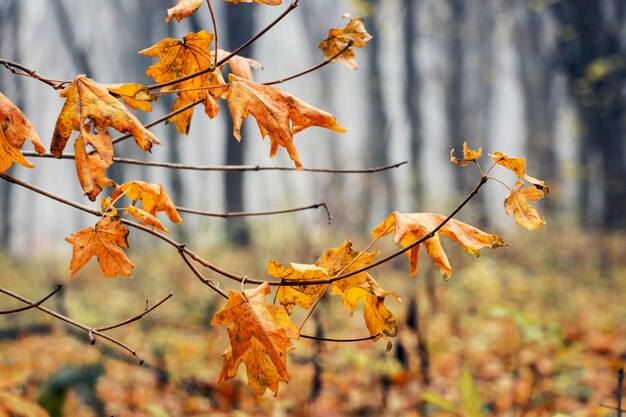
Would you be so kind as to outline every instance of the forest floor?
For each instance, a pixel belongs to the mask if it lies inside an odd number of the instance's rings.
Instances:
[[[129,353],[102,339],[91,347],[88,335],[35,310],[0,316],[0,416],[5,416],[2,403],[17,397],[44,404],[51,416],[175,417],[180,416],[525,416],[616,416],[618,371],[626,365],[626,241],[618,236],[564,235],[515,235],[509,247],[483,253],[479,260],[444,243],[454,269],[452,279],[443,281],[423,257],[417,277],[409,277],[405,257],[373,271],[372,276],[388,291],[399,293],[402,303],[387,299],[386,305],[399,318],[400,330],[389,351],[385,340],[350,343],[325,343],[301,339],[288,357],[289,384],[282,384],[276,398],[269,392],[259,398],[247,387],[245,367],[241,366],[237,377],[217,386],[228,336],[224,327],[211,328],[211,318],[225,302],[195,279],[175,252],[132,253],[134,280],[103,278],[94,260],[73,278],[68,277],[67,264],[54,260],[35,262],[0,256],[1,286],[35,300],[42,297],[58,282],[64,283],[63,293],[48,300],[45,305],[92,326],[104,326],[133,316],[173,291],[175,297],[142,319],[109,333],[133,348],[147,361],[142,367]],[[355,338],[368,335],[359,309],[352,318],[336,296],[328,295],[301,332],[335,338]],[[247,272],[264,278],[269,248],[252,252],[215,248],[202,251],[209,259],[237,273]],[[285,248],[279,262],[313,263],[318,256]],[[2,295],[0,310],[20,307],[20,303]],[[305,317],[297,312],[297,324]]]

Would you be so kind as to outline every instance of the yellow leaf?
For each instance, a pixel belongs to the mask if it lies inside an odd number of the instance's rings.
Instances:
[[[541,218],[535,209],[527,200],[534,201],[545,197],[545,191],[534,186],[523,188],[523,182],[519,180],[504,201],[504,205],[507,215],[513,213],[515,222],[528,230],[535,230],[546,222]]]
[[[510,170],[515,173],[518,178],[524,178],[525,172],[525,159],[523,158],[510,157],[499,151],[494,153],[494,155],[490,155],[493,161],[502,166]]]
[[[152,133],[143,127],[137,118],[116,99],[109,92],[106,87],[80,74],[69,86],[62,90],[61,95],[66,101],[57,120],[51,146],[51,153],[60,159],[73,131],[79,132],[75,145],[77,173],[82,187],[91,201],[95,201],[96,197],[101,191],[103,186],[112,185],[112,182],[104,174],[113,161],[113,146],[107,129],[113,128],[122,133],[128,133],[132,135],[139,147],[145,151],[150,151],[153,145],[161,143]],[[92,154],[86,151],[89,145],[96,151]]]
[[[209,47],[214,38],[213,34],[202,31],[195,33],[189,33],[181,40],[166,38],[151,47],[138,52],[146,56],[158,58],[158,62],[147,69],[146,74],[159,83],[172,81],[210,67],[215,61]],[[225,83],[219,69],[212,72],[206,73],[164,88],[161,91],[181,90],[173,106],[172,111],[176,110],[201,99],[205,99],[205,110],[211,109],[211,111],[205,111],[209,117],[216,117],[218,105],[215,100],[223,93],[225,87],[221,88]],[[174,122],[178,131],[183,134],[188,134],[193,111],[193,107],[180,114],[169,119],[169,122]]]
[[[235,55],[222,65],[223,66],[227,64],[230,66],[230,72],[238,77],[249,81],[253,81],[252,68],[258,69],[263,67],[259,62],[249,58],[244,57],[237,55]],[[218,55],[217,57],[220,61],[224,58],[228,56],[230,52],[220,49],[218,49]]]
[[[547,182],[542,180],[540,180],[529,175],[524,175],[524,179],[530,183],[535,187],[547,194],[549,193],[550,189]]]
[[[158,212],[165,212],[169,219],[173,222],[179,224],[183,222],[176,209],[174,204],[166,192],[161,184],[149,183],[141,181],[131,181],[117,186],[111,197],[114,201],[122,194],[133,200],[134,203],[141,199],[141,209],[155,217]]]
[[[354,312],[360,299],[364,306],[364,319],[371,336],[377,335],[391,337],[397,335],[397,318],[384,306],[384,299],[388,295],[398,298],[396,294],[391,292],[385,292],[371,276],[364,271],[344,279],[331,283],[332,293],[342,296],[343,304],[350,312]],[[321,255],[316,264],[328,271],[329,275],[332,276],[351,272],[373,263],[378,252],[360,254],[353,250],[351,242],[347,240],[338,248],[333,248],[326,251]]]
[[[324,60],[329,60],[340,52],[352,41],[352,45],[340,55],[334,58],[332,62],[338,62],[354,70],[358,69],[355,59],[355,55],[352,48],[364,48],[367,42],[373,38],[367,32],[364,26],[363,19],[359,18],[352,18],[348,23],[344,29],[331,29],[328,34],[328,38],[320,43],[319,47],[323,52],[323,56]]]
[[[101,198],[101,208],[102,212],[108,214],[106,215],[115,216],[117,215],[117,210],[114,206],[113,204],[114,204],[113,200],[110,196],[105,198]]]
[[[202,4],[204,0],[179,0],[177,4],[174,7],[167,9],[167,14],[166,23],[169,23],[174,16],[179,22],[183,19],[193,14]]]
[[[140,109],[141,111],[148,112],[152,111],[152,105],[149,103],[157,99],[154,95],[150,94],[146,86],[136,83],[132,83],[130,84],[114,84],[106,85],[107,89],[112,93],[119,96],[128,106],[135,110]]]
[[[217,313],[210,324],[214,325],[229,325],[230,348],[224,353],[224,365],[220,376],[219,383],[235,376],[238,368],[242,361],[246,364],[249,385],[260,395],[268,388],[276,394],[278,390],[278,382],[282,381],[287,382],[289,378],[287,367],[287,351],[294,349],[291,340],[299,337],[298,331],[291,321],[285,308],[267,304],[265,297],[271,292],[267,282],[251,290],[246,290],[242,293],[229,290],[228,303]]]
[[[100,266],[104,274],[108,279],[119,275],[131,278],[130,271],[134,266],[128,259],[121,247],[129,247],[127,237],[129,232],[127,228],[121,224],[121,219],[117,217],[105,216],[96,224],[95,228],[88,227],[72,234],[64,239],[73,246],[73,254],[70,266],[71,276],[75,275],[93,256],[97,257]]]
[[[287,285],[279,287],[277,291],[277,297],[281,305],[285,306],[288,313],[291,314],[295,305],[308,310],[316,300],[324,291],[327,286],[326,284],[316,285],[292,286]],[[315,265],[308,265],[304,264],[290,263],[288,269],[283,266],[277,261],[271,260],[268,265],[268,274],[285,281],[321,280],[328,279],[328,274],[325,269]]]
[[[478,257],[481,249],[488,248],[495,248],[507,245],[500,236],[486,233],[465,223],[451,219],[432,237],[411,249],[406,254],[409,259],[411,276],[416,273],[420,245],[424,245],[428,254],[439,268],[444,278],[448,280],[453,272],[439,239],[440,234],[460,244],[464,250]],[[426,236],[440,224],[447,217],[431,213],[413,213],[407,214],[394,212],[372,231],[373,238],[394,232],[394,242],[406,247]]]
[[[461,161],[455,157],[454,158],[453,152],[454,154],[454,148],[450,152],[450,158],[451,162],[464,167],[468,165],[471,162],[476,160],[482,156],[482,147],[478,149],[478,151],[468,148],[466,140],[463,144],[463,149],[464,161]]]
[[[298,153],[293,141],[293,135],[310,126],[317,126],[343,133],[347,130],[337,123],[335,117],[304,102],[296,97],[277,88],[251,82],[230,74],[227,96],[233,121],[233,133],[237,140],[241,140],[241,123],[250,113],[256,120],[262,136],[268,135],[270,139],[270,157],[274,157],[280,145],[285,148],[298,169],[302,168]]]
[[[267,5],[271,5],[273,6],[282,4],[282,0],[225,0],[228,2],[235,3],[233,4],[242,3],[250,3],[254,2],[263,4]]]

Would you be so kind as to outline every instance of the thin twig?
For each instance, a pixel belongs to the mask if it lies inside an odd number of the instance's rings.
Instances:
[[[57,286],[52,292],[42,299],[30,305],[23,307],[10,310],[8,310],[0,311],[0,315],[11,314],[25,311],[30,309],[35,308],[42,304],[55,294],[62,288],[62,284],[58,284]]]
[[[192,271],[200,280],[203,283],[208,286],[215,291],[221,296],[226,299],[228,299],[228,295],[215,284],[212,280],[205,277],[191,262],[183,250],[179,251],[180,255],[184,261]]]
[[[273,85],[282,83],[302,76],[308,74],[321,68],[327,65],[346,51],[353,45],[353,41],[349,41],[344,48],[343,47],[340,51],[330,58],[308,69],[301,72],[288,77],[272,81],[261,83],[267,85]]]
[[[234,171],[238,172],[249,171],[299,171],[294,167],[268,166],[252,165],[218,165],[214,166],[181,164],[176,163],[145,161],[133,159],[114,157],[113,159],[114,163],[119,163],[172,169],[198,171]],[[375,173],[396,168],[409,163],[406,161],[396,163],[377,167],[360,169],[309,168],[302,168],[300,172],[328,173],[339,174],[366,174]],[[64,154],[59,158],[49,153],[43,154],[39,154],[33,151],[22,151],[24,157],[59,159],[76,159],[74,154]]]
[[[124,326],[140,319],[154,310],[169,299],[175,294],[169,293],[166,297],[150,308],[147,308],[147,300],[146,303],[146,309],[141,313],[133,317],[113,325],[101,327],[96,328],[95,330],[100,331],[105,331]]]
[[[215,212],[192,209],[181,207],[176,207],[176,210],[183,213],[195,214],[204,216],[226,218],[237,217],[260,216],[282,214],[313,209],[324,208],[327,214],[328,224],[331,224],[332,220],[330,211],[326,203],[318,203],[307,206],[288,209],[271,211],[253,212]]]
[[[94,344],[95,340],[94,336],[96,336],[107,340],[117,345],[126,350],[138,359],[140,365],[144,364],[144,361],[135,350],[122,342],[92,327],[86,325],[41,305],[36,305],[32,308],[38,309],[60,320],[87,332],[89,335],[91,340],[91,344]],[[0,287],[0,292],[12,297],[29,305],[33,305],[38,303],[4,288]]]
[[[381,336],[379,332],[378,334],[372,336],[360,338],[350,339],[342,339],[330,338],[320,337],[300,334],[301,339],[302,338],[314,340],[330,342],[347,343],[358,342],[362,341],[373,340]]]
[[[283,13],[279,16],[267,26],[247,41],[232,52],[217,62],[215,67],[219,67],[244,50],[257,40],[278,23],[292,11],[296,8],[299,0],[294,0]],[[152,85],[147,87],[148,91],[162,88],[182,82],[199,76],[215,70],[215,68],[208,67],[191,74],[169,81]]]
[[[216,21],[215,16],[210,0],[207,0],[207,5],[209,9],[211,19],[214,30],[214,37],[215,51],[218,51],[219,46],[218,45],[218,33]],[[217,66],[217,53],[214,54],[214,59],[213,70],[218,67]]]
[[[623,392],[624,386],[624,369],[622,366],[618,372],[618,376],[617,399],[617,406],[618,410],[617,417],[621,417],[622,413],[622,412],[626,412],[626,410],[623,410],[622,407]]]
[[[60,89],[66,84],[71,82],[69,81],[63,81],[50,79],[42,76],[35,71],[30,69],[26,67],[21,64],[2,59],[0,59],[0,65],[2,65],[14,74],[24,76],[35,79],[44,83],[50,86],[56,90]]]

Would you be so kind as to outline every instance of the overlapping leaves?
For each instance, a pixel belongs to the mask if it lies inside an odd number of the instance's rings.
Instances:
[[[14,162],[29,168],[33,168],[35,166],[23,156],[20,150],[27,138],[31,141],[36,151],[40,154],[45,153],[45,149],[36,132],[28,120],[24,115],[7,97],[0,93],[0,172],[4,172],[8,170]]]

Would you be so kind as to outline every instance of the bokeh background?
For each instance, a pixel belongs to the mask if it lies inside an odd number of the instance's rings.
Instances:
[[[277,398],[256,398],[246,389],[244,371],[239,382],[215,387],[226,340],[224,329],[210,330],[208,323],[222,301],[202,290],[174,253],[150,237],[131,233],[135,280],[104,280],[94,264],[71,280],[67,269],[72,249],[62,238],[93,223],[93,218],[8,183],[0,181],[0,284],[32,298],[43,296],[56,281],[65,283],[64,295],[50,301],[51,305],[92,325],[103,325],[138,313],[148,297],[152,302],[175,290],[174,300],[137,325],[118,330],[116,334],[141,349],[151,364],[139,371],[127,356],[102,343],[91,349],[84,337],[34,311],[2,318],[0,362],[10,389],[45,405],[52,415],[226,415],[234,410],[244,415],[466,415],[459,377],[464,369],[475,378],[486,415],[551,416],[558,412],[579,416],[614,416],[617,391],[617,372],[626,358],[625,226],[626,217],[626,3],[621,0],[300,0],[297,9],[242,54],[263,63],[254,78],[261,82],[286,77],[323,61],[318,47],[330,28],[345,26],[344,13],[363,17],[373,40],[357,54],[358,72],[334,63],[279,87],[334,115],[349,131],[342,135],[312,127],[295,138],[305,168],[370,168],[405,161],[404,166],[375,174],[336,174],[270,171],[239,173],[181,171],[114,164],[108,175],[119,183],[136,179],[163,183],[177,205],[211,211],[266,211],[326,202],[333,213],[332,227],[321,210],[278,216],[228,220],[186,215],[182,225],[169,227],[174,237],[201,249],[208,259],[246,275],[264,277],[268,259],[312,264],[327,247],[336,247],[349,237],[360,249],[369,242],[368,232],[392,211],[449,213],[475,185],[480,176],[470,167],[463,169],[448,162],[451,148],[461,151],[463,140],[487,153],[498,151],[527,158],[527,173],[550,183],[550,196],[536,205],[548,225],[533,233],[521,232],[505,214],[501,203],[509,190],[493,181],[461,213],[458,219],[502,235],[512,246],[474,259],[449,247],[456,276],[444,284],[424,259],[417,279],[409,280],[404,258],[388,264],[375,276],[386,289],[398,292],[405,303],[391,306],[402,321],[401,335],[388,354],[383,346],[302,343],[293,356],[294,379]],[[0,55],[54,79],[71,79],[81,72],[102,83],[128,82],[153,83],[143,75],[153,60],[136,53],[164,39],[212,27],[207,7],[180,23],[165,24],[165,11],[174,2],[147,0],[3,0],[0,4]],[[116,156],[202,165],[293,165],[283,150],[270,160],[268,140],[262,141],[254,122],[246,120],[242,143],[233,138],[225,105],[214,121],[196,109],[189,136],[182,136],[169,124],[152,129],[164,144],[145,156],[130,142],[116,148]],[[1,70],[0,90],[22,109],[48,146],[63,100],[47,85]],[[275,18],[286,8],[215,1],[220,47],[231,51]],[[85,205],[72,161],[37,159],[34,171],[15,166],[8,173]],[[367,330],[329,300],[304,329],[332,336],[358,337]],[[169,111],[172,99],[161,97],[152,113],[137,115],[148,123]],[[425,391],[449,402],[427,401]],[[515,179],[498,173],[512,187]]]

